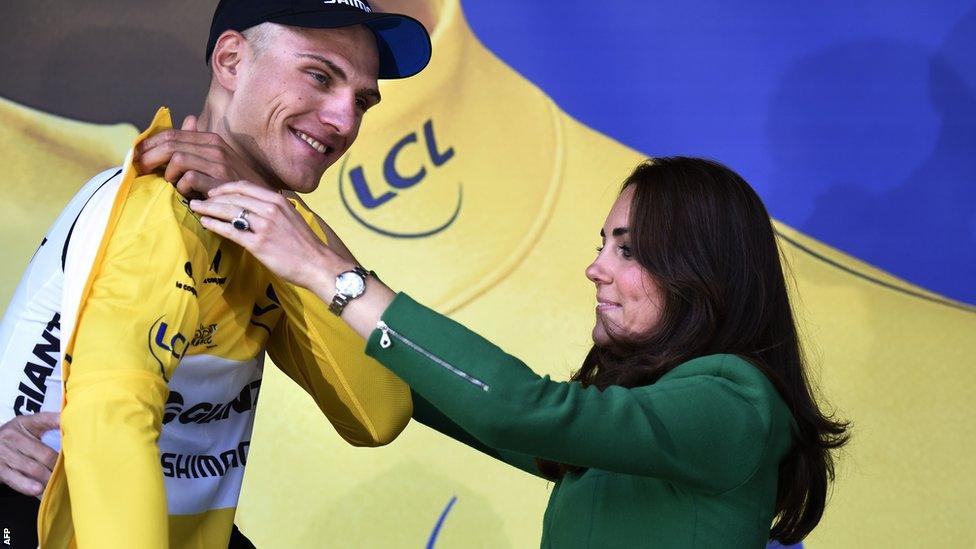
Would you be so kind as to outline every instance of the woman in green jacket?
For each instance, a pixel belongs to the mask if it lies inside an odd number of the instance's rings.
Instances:
[[[592,350],[568,383],[540,377],[519,360],[460,325],[393,291],[349,259],[320,242],[282,196],[242,181],[218,188],[207,200],[190,202],[206,227],[241,244],[279,275],[314,292],[368,341],[367,352],[413,387],[416,419],[501,460],[555,482],[544,520],[543,547],[763,547],[771,539],[788,545],[804,538],[820,520],[833,470],[831,451],[847,441],[847,425],[820,412],[806,378],[773,228],[761,200],[743,179],[726,167],[710,161],[681,157],[655,159],[639,166],[627,180],[600,233],[604,242],[585,274],[595,284],[597,304]]]

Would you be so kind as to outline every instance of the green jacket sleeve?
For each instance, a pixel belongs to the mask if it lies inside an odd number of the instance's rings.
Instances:
[[[520,361],[459,324],[420,305],[401,293],[383,314],[382,320],[369,339],[367,353],[378,359],[464,431],[488,447],[595,469],[666,479],[709,492],[725,491],[745,481],[757,468],[770,434],[771,400],[777,398],[760,371],[732,355],[712,355],[680,365],[653,385],[635,388],[610,387],[603,391],[574,382],[553,382],[548,376],[540,377]]]
[[[413,419],[437,431],[489,456],[518,468],[530,474],[543,478],[535,463],[533,456],[489,447],[470,434],[465,431],[420,395],[412,391],[411,393],[413,405]]]

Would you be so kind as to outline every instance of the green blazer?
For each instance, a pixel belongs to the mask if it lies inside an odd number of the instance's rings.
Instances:
[[[539,376],[523,363],[461,325],[399,294],[384,314],[367,345],[367,352],[403,379],[414,390],[414,418],[485,453],[538,476],[534,456],[589,468],[581,475],[569,474],[552,489],[544,520],[542,547],[676,547],[765,547],[774,512],[779,463],[790,450],[796,423],[768,379],[752,365],[735,355],[711,355],[682,363],[652,385],[634,388],[610,387],[603,391]]]

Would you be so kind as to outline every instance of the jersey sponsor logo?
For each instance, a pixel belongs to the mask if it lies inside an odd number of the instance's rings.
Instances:
[[[184,270],[187,275],[191,279],[191,283],[187,283],[176,281],[175,285],[177,289],[181,289],[190,293],[195,297],[198,295],[196,288],[192,285],[193,275],[193,270],[191,262],[187,261],[184,266]]]
[[[171,391],[164,408],[163,424],[167,424],[175,420],[182,424],[203,424],[226,419],[234,412],[240,414],[253,410],[257,404],[261,380],[257,379],[244,386],[237,397],[230,402],[222,403],[199,402],[185,409],[185,400],[182,394],[176,391]]]
[[[28,413],[36,413],[40,411],[45,398],[47,379],[53,372],[57,364],[60,350],[60,313],[55,313],[51,320],[47,323],[38,341],[33,348],[32,355],[35,360],[29,360],[23,370],[25,376],[29,383],[21,382],[18,387],[19,393],[15,400],[14,407],[15,414],[19,416]]]
[[[270,334],[272,330],[269,324],[273,324],[264,316],[271,312],[280,309],[280,301],[275,292],[272,284],[269,284],[266,289],[265,297],[269,300],[269,303],[262,305],[255,303],[252,309],[252,318],[249,323],[264,329]]]
[[[165,315],[161,315],[150,327],[148,337],[148,346],[150,352],[159,365],[162,375],[166,379],[166,365],[169,361],[169,356],[176,358],[178,363],[184,356],[190,344],[186,337],[178,331],[172,330],[164,320]]]
[[[202,325],[197,329],[191,342],[191,346],[195,347],[205,345],[208,349],[216,347],[218,346],[213,343],[213,337],[217,330],[218,325],[214,323],[207,326]]]
[[[431,185],[424,185],[435,172],[439,170],[455,156],[454,148],[450,146],[442,150],[437,141],[433,120],[428,119],[423,125],[421,132],[426,159],[410,152],[421,145],[421,139],[417,132],[411,132],[393,144],[383,160],[382,167],[374,166],[369,167],[370,176],[365,165],[356,165],[347,171],[348,155],[340,168],[339,190],[341,200],[348,213],[358,222],[371,231],[391,238],[421,238],[433,236],[449,228],[457,219],[461,211],[463,196],[461,184],[457,183],[456,200],[432,200],[428,203],[440,202],[449,205],[445,208],[428,208],[420,214],[423,218],[417,220],[418,212],[393,217],[413,220],[414,226],[408,228],[388,226],[376,218],[390,219],[389,210],[398,206],[396,199],[421,189],[430,189]],[[444,193],[444,187],[425,192]],[[382,173],[382,183],[377,183],[377,172]],[[413,166],[409,164],[407,156],[413,159]]]
[[[323,4],[332,4],[345,5],[357,8],[369,13],[372,11],[370,7],[360,0],[323,0]]]
[[[227,277],[223,277],[219,276],[219,270],[222,257],[222,253],[219,247],[210,266],[210,272],[218,276],[209,276],[204,279],[203,284],[210,284],[219,286],[223,286],[227,282]]]
[[[161,463],[164,476],[171,478],[202,478],[222,476],[232,469],[245,466],[250,441],[242,441],[238,446],[216,454],[179,454],[167,452],[161,454]]]
[[[210,270],[215,273],[219,273],[221,261],[222,261],[222,251],[218,248],[212,261],[210,266]]]
[[[176,288],[186,291],[190,293],[196,297],[198,295],[195,287],[189,284],[183,283],[178,281],[174,284]]]
[[[179,415],[182,410],[185,401],[181,393],[170,390],[167,400],[164,406],[164,413],[162,422],[164,425],[170,422]]]

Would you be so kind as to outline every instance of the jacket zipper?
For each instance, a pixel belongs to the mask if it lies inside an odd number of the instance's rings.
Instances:
[[[487,384],[452,365],[446,361],[433,354],[389,327],[382,319],[377,322],[376,328],[381,331],[380,346],[383,350],[391,347],[393,343],[391,336],[432,361],[451,372],[484,391],[487,392],[491,389]]]

